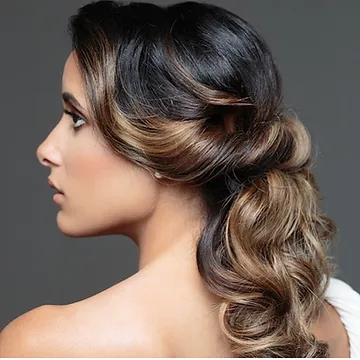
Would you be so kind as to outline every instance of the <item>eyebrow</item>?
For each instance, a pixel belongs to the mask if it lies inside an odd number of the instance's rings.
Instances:
[[[76,107],[85,112],[85,110],[80,104],[76,98],[71,93],[67,92],[63,92],[62,94],[62,98],[64,102],[75,107]]]

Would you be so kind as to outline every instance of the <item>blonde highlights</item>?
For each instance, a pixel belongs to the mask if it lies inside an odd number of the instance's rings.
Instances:
[[[126,5],[111,0],[86,4],[70,19],[70,29],[73,45],[86,85],[89,109],[98,129],[113,151],[150,172],[159,172],[167,182],[179,183],[196,188],[204,199],[206,224],[198,240],[197,261],[199,272],[209,290],[221,299],[218,309],[220,327],[235,357],[328,357],[328,345],[317,340],[309,330],[310,322],[319,315],[330,276],[336,270],[327,252],[336,231],[335,223],[321,211],[318,187],[312,169],[315,159],[312,151],[310,134],[296,115],[287,114],[282,104],[281,79],[270,52],[264,40],[247,22],[231,12],[213,5],[190,1],[165,7],[147,3],[131,3]]]

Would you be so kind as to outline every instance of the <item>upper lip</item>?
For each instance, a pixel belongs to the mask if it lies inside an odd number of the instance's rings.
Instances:
[[[51,187],[55,189],[60,193],[63,193],[53,182],[49,177],[48,179],[48,183],[50,186]]]

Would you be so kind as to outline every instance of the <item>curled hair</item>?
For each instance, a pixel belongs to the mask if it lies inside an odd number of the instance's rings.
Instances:
[[[326,251],[337,230],[334,222],[321,211],[319,191],[312,169],[314,161],[309,133],[297,116],[286,112],[282,102],[281,78],[271,54],[263,38],[242,18],[218,6],[191,1],[164,7],[148,3],[100,1],[83,6],[70,20],[69,26],[72,42],[86,86],[88,109],[98,128],[113,151],[146,170],[159,173],[172,182],[198,187],[206,206],[206,224],[198,240],[196,260],[199,272],[207,288],[222,299],[218,309],[221,329],[230,345],[234,357],[328,357],[328,344],[318,341],[308,328],[310,324],[320,313],[329,279],[334,268]]]

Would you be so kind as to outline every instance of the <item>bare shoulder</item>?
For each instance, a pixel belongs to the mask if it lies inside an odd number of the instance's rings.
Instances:
[[[151,324],[138,314],[135,307],[130,304],[128,300],[117,299],[115,311],[111,310],[112,302],[110,298],[107,306],[103,301],[107,298],[103,296],[91,298],[89,302],[85,300],[74,304],[57,306],[49,305],[40,306],[20,316],[7,325],[0,334],[0,357],[167,357],[167,350]]]
[[[54,306],[43,305],[25,313],[12,321],[0,332],[0,357],[17,357],[37,355],[38,352],[40,357],[42,352],[47,354],[50,350],[50,338],[53,333],[50,329],[56,328],[55,323],[59,322],[58,311]]]

